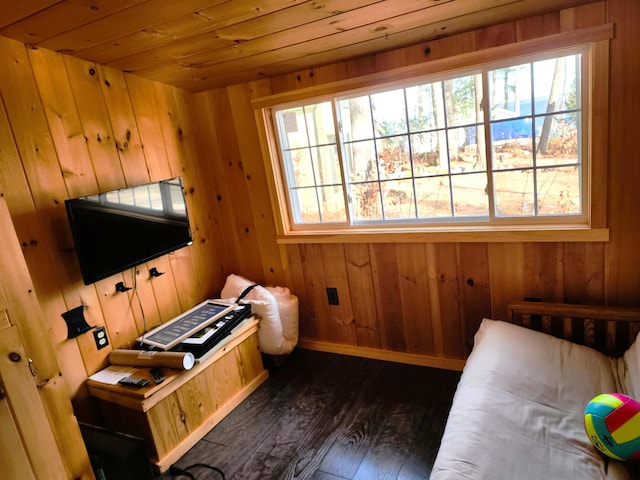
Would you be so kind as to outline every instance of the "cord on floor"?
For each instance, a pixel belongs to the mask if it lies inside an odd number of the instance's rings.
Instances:
[[[220,475],[222,480],[226,480],[224,472],[218,468],[213,466],[201,463],[197,463],[184,468],[178,467],[174,465],[170,466],[168,473],[172,475],[172,479],[181,476],[185,476],[192,480],[196,480],[196,477],[191,473],[188,470],[196,468],[204,468],[212,470],[218,472]]]

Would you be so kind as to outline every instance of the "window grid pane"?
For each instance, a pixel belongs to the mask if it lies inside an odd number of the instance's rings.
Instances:
[[[294,223],[306,224],[340,222],[346,222],[344,199],[342,192],[342,178],[336,140],[332,106],[330,102],[321,103],[286,109],[276,112],[276,117],[282,153],[284,171],[288,186],[291,211]]]
[[[579,96],[581,54],[576,54],[490,71],[488,75],[489,83],[491,118],[491,145],[495,210],[496,217],[521,217],[550,215],[569,216],[582,214],[582,186],[580,117],[581,113]]]
[[[475,74],[448,80],[414,86],[382,93],[341,99],[338,103],[344,145],[352,214],[356,222],[377,222],[381,220],[427,220],[435,218],[465,216],[470,214],[487,216],[488,206],[486,195],[486,167],[483,128],[483,115],[477,102],[476,88],[482,91],[481,75]],[[461,174],[475,172],[482,174],[471,177],[480,187],[461,187],[469,178],[443,182],[420,181],[423,177]],[[453,189],[458,184],[456,195],[460,204],[476,204],[474,208],[454,208]],[[465,199],[465,192],[483,191],[483,198],[476,196],[471,200]],[[432,197],[438,198],[435,209],[429,205]],[[446,198],[447,211],[443,210],[442,198]],[[437,193],[432,196],[428,188],[435,188]],[[442,196],[443,184],[449,191]]]
[[[502,68],[368,94],[339,98],[334,101],[339,133],[336,139],[332,101],[276,110],[284,174],[287,183],[294,224],[350,223],[354,225],[456,220],[483,222],[511,218],[582,215],[583,174],[581,152],[581,54],[524,62]],[[480,99],[487,97],[485,116]]]

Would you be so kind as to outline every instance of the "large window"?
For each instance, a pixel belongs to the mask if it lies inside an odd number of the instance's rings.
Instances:
[[[585,46],[490,63],[474,68],[459,69],[374,88],[360,88],[349,92],[281,104],[270,108],[278,160],[281,208],[288,219],[289,232],[320,232],[409,228],[417,231],[433,229],[482,228],[542,228],[561,225],[589,226],[590,198],[588,133],[589,51]]]

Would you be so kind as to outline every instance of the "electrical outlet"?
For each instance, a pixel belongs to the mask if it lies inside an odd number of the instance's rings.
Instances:
[[[100,327],[97,327],[93,332],[94,337],[97,349],[99,350],[109,345],[108,336],[107,338],[106,330],[104,326]]]
[[[327,289],[326,287],[327,296],[329,305],[339,305],[339,300],[338,295],[337,288],[329,287]]]

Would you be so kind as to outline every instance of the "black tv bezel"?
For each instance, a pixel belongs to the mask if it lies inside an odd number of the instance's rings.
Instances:
[[[193,238],[182,177],[178,176],[169,178],[97,193],[96,195],[107,195],[134,189],[135,188],[149,186],[166,182],[175,182],[176,180],[180,183],[182,195],[184,200],[186,217],[187,221],[185,230],[188,232],[188,240],[172,244],[171,247],[163,248],[147,255],[137,258],[133,261],[115,264],[114,267],[97,273],[88,269],[87,251],[85,247],[86,241],[79,241],[77,225],[78,221],[74,214],[73,203],[94,195],[81,196],[65,200],[65,208],[74,243],[74,248],[78,261],[84,284],[89,285],[137,266],[190,245],[193,243]]]

